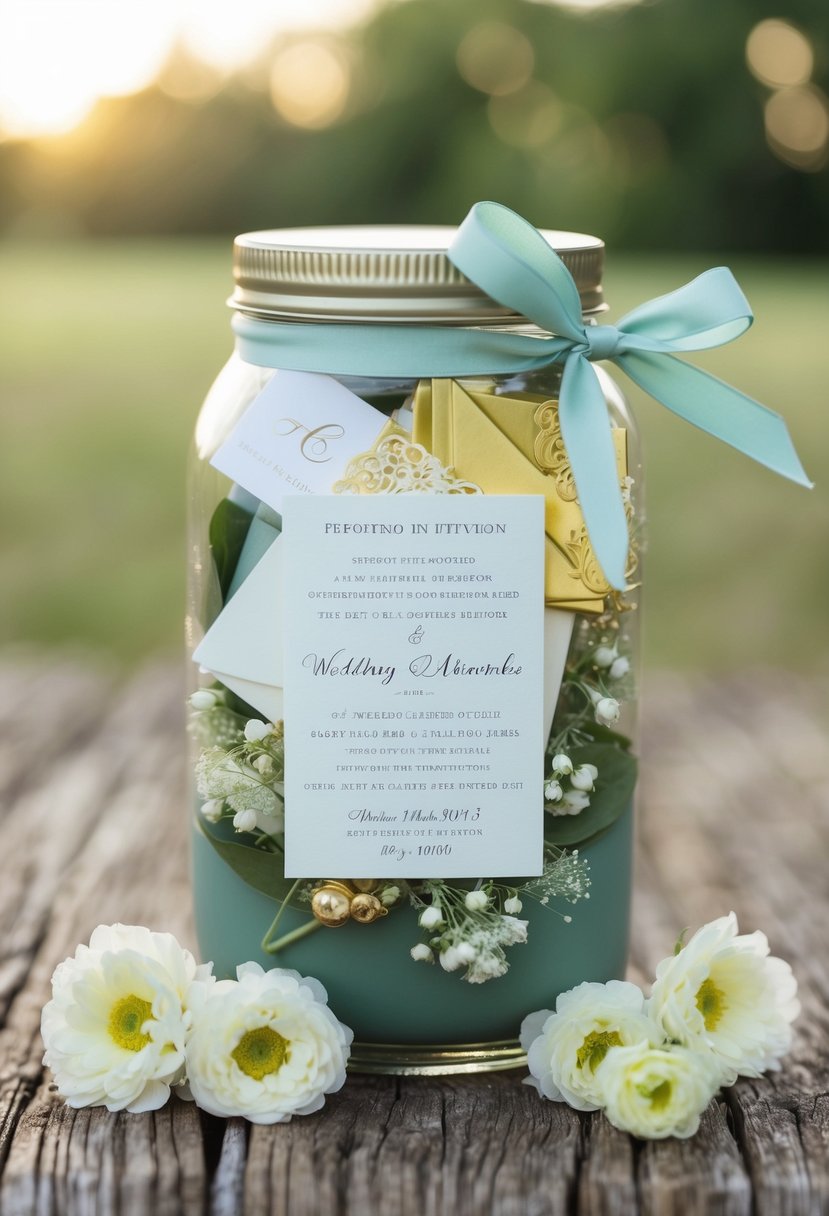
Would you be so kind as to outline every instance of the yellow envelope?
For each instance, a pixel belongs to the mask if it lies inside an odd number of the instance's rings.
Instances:
[[[487,494],[535,494],[545,497],[546,560],[545,602],[570,611],[601,612],[610,588],[596,560],[588,538],[558,424],[558,402],[538,395],[521,392],[503,396],[477,391],[473,383],[447,379],[421,381],[415,394],[413,437],[463,480],[476,484]],[[626,431],[622,428],[612,428],[620,481],[627,473]]]

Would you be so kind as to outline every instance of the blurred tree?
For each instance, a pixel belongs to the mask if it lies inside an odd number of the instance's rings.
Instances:
[[[228,232],[260,227],[337,222],[454,222],[477,197],[496,197],[545,225],[598,231],[620,248],[826,251],[829,177],[821,168],[829,150],[825,0],[786,0],[785,19],[803,32],[813,51],[812,79],[786,96],[791,139],[815,143],[808,170],[785,163],[767,141],[763,111],[774,90],[749,72],[745,40],[759,21],[782,14],[770,0],[663,0],[584,14],[524,0],[408,0],[387,5],[366,25],[339,36],[324,32],[276,40],[254,66],[202,100],[157,87],[130,98],[103,101],[79,129],[61,138],[0,145],[0,172],[8,185],[0,203],[0,224],[6,231],[79,230],[97,234]],[[306,80],[283,56],[300,41],[322,47]]]

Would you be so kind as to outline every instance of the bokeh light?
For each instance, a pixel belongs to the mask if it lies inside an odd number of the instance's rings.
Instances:
[[[84,118],[99,97],[132,93],[151,83],[166,57],[173,26],[171,15],[160,12],[153,21],[146,21],[146,5],[138,0],[120,0],[119,4],[77,0],[70,4],[40,0],[24,4],[17,0],[5,1],[0,39],[0,127],[9,135],[52,134],[69,130]]]
[[[531,0],[535,3],[578,11],[590,12],[601,9],[630,7],[642,0]]]
[[[493,96],[488,103],[488,117],[493,130],[502,141],[510,146],[527,149],[540,147],[556,136],[562,124],[562,109],[561,104],[548,86],[537,80],[531,80],[520,90],[505,96]]]
[[[276,111],[286,122],[302,128],[317,129],[327,127],[341,117],[348,101],[351,75],[348,62],[343,52],[333,43],[317,39],[304,39],[291,43],[276,53],[271,74],[271,98]]]
[[[156,83],[163,92],[176,100],[195,104],[205,102],[221,88],[223,81],[221,73],[193,55],[183,44],[173,50],[160,71]]]
[[[19,138],[66,133],[81,122],[101,97],[134,94],[157,80],[165,93],[181,101],[200,102],[214,94],[230,74],[261,56],[274,36],[315,27],[333,29],[370,15],[384,0],[286,0],[239,0],[232,4],[224,0],[0,0],[0,135]],[[322,115],[335,108],[332,57],[316,54],[324,77],[316,104],[284,103],[300,125],[320,125],[313,116],[317,108]],[[312,119],[304,124],[300,116],[307,110]],[[320,100],[328,94],[327,108]]]
[[[535,63],[534,49],[526,36],[514,27],[502,22],[486,21],[472,27],[459,44],[457,55],[457,65],[462,78],[477,90],[495,96],[505,96],[522,88],[531,78]]]
[[[781,160],[797,168],[816,171],[824,167],[827,162],[829,150],[829,103],[824,93],[816,87],[810,85],[782,89],[773,93],[766,102],[764,114],[767,137],[771,146]]]
[[[764,84],[776,88],[805,84],[810,78],[814,63],[814,54],[811,44],[805,34],[786,21],[774,18],[761,21],[751,31],[746,42],[746,60],[751,73]]]
[[[252,60],[263,51],[269,37],[275,32],[339,27],[367,16],[382,0],[256,0],[161,0],[155,0],[179,9],[181,32],[188,46],[198,58],[225,71],[229,71]]]

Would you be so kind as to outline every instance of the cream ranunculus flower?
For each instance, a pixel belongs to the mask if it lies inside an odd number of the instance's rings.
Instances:
[[[768,940],[761,932],[739,936],[736,916],[733,912],[704,925],[677,954],[660,962],[648,1007],[650,1015],[669,1038],[692,1048],[711,1052],[719,1063],[721,1084],[731,1084],[738,1075],[757,1077],[768,1069],[776,1069],[792,1043],[792,1022],[799,1012],[796,981],[789,965],[779,958],[769,957]]]
[[[521,1044],[528,1054],[528,1063],[532,1076],[526,1080],[551,1100],[566,1101],[578,1110],[594,1110],[603,1105],[603,1092],[597,1073],[599,1066],[612,1048],[645,1042],[656,1047],[664,1042],[664,1037],[656,1025],[646,1016],[644,994],[632,983],[612,980],[606,983],[585,982],[558,997],[555,1012],[541,1011],[525,1018],[521,1030]]]
[[[644,1041],[638,1044],[613,1048],[595,1072],[607,1117],[614,1126],[643,1139],[686,1138],[694,1134],[699,1126],[700,1116],[719,1087],[719,1068],[710,1053],[699,1053],[677,1045],[668,1049],[654,1048]]]
[[[171,1086],[181,1082],[184,1070],[184,1041],[189,1019],[186,996],[192,980],[199,979],[205,987],[211,983],[210,966],[197,966],[191,953],[183,949],[171,934],[151,932],[147,927],[116,925],[96,927],[88,946],[80,945],[73,956],[59,965],[52,976],[52,998],[42,1011],[41,1030],[45,1046],[44,1064],[52,1070],[61,1096],[73,1107],[104,1105],[112,1112],[125,1109],[131,1112],[159,1109],[168,1099]]]
[[[290,1121],[293,1114],[309,1114],[323,1107],[325,1094],[339,1090],[345,1081],[345,1067],[354,1033],[338,1021],[327,1005],[327,993],[318,981],[288,970],[273,969],[266,972],[257,963],[247,963],[237,967],[237,980],[220,980],[211,985],[194,984],[191,989],[193,1020],[186,1047],[189,1089],[198,1106],[217,1116],[242,1116],[255,1123],[268,1124]]]

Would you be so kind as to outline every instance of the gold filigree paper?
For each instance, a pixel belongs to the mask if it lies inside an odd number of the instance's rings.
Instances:
[[[479,486],[459,478],[422,445],[416,442],[397,424],[390,422],[384,428],[373,448],[354,457],[347,466],[344,477],[332,485],[333,492],[339,494],[371,494],[415,492],[461,494],[479,494],[483,492]]]
[[[538,429],[533,446],[534,461],[542,472],[551,474],[555,478],[558,495],[565,501],[576,501],[577,493],[571,467],[564,446],[559,423],[558,407],[556,402],[546,401],[535,410],[533,417]]]
[[[545,596],[547,604],[571,611],[602,612],[610,588],[593,553],[576,496],[576,490],[559,429],[558,402],[525,392],[500,396],[448,379],[421,381],[415,394],[413,438],[445,466],[492,494],[538,494],[545,498]],[[626,430],[614,426],[612,431],[620,483],[627,477]]]

